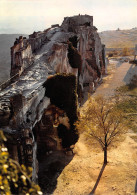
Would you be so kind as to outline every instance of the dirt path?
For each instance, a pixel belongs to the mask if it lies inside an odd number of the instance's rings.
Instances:
[[[83,135],[81,135],[78,142],[76,143],[74,151],[75,155],[71,162],[67,165],[60,175],[57,180],[57,185],[53,195],[88,195],[91,191],[97,179],[99,173],[102,166],[103,158],[103,151],[98,147],[85,138]],[[137,135],[134,133],[130,132],[126,134],[126,138],[123,142],[116,146],[112,146],[112,147],[108,152],[108,165],[106,166],[98,186],[96,190],[95,195],[134,195],[135,193],[137,173],[137,143],[131,138]],[[116,88],[124,84],[129,82],[132,75],[137,74],[137,68],[130,64],[126,63],[112,62],[109,72],[112,72],[108,76],[104,78],[103,84],[99,86],[94,94],[95,95],[101,94],[105,96],[114,96]],[[82,106],[86,106],[86,104]]]
[[[127,62],[121,62],[114,60],[112,61],[111,59],[109,67],[108,68],[109,76],[108,74],[105,78],[104,76],[103,82],[96,90],[94,95],[97,95],[102,94],[104,96],[108,96],[106,97],[113,96],[115,93],[115,89],[119,87],[120,86],[130,83],[130,78],[131,80],[132,76],[136,74],[137,76],[137,66],[130,64]]]

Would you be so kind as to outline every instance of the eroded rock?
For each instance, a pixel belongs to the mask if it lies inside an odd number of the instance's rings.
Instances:
[[[3,89],[0,94],[0,125],[3,130],[10,133],[14,131],[17,135],[17,142],[20,146],[18,151],[16,153],[20,162],[30,165],[33,163],[35,174],[36,172],[37,162],[34,163],[36,156],[34,153],[38,149],[38,156],[42,147],[43,149],[42,155],[49,155],[51,151],[64,151],[64,148],[68,148],[77,141],[78,137],[73,125],[77,118],[77,98],[80,102],[85,92],[93,92],[98,84],[101,80],[106,68],[105,61],[105,46],[101,44],[99,36],[97,32],[97,28],[93,26],[93,17],[86,15],[77,15],[79,16],[67,17],[65,18],[61,26],[57,25],[52,25],[51,28],[47,29],[42,32],[35,32],[28,37],[30,38],[20,37],[15,41],[14,45],[11,49],[11,73],[12,79],[6,83],[8,86],[5,88],[6,84],[1,88]],[[78,92],[79,98],[76,97]]]

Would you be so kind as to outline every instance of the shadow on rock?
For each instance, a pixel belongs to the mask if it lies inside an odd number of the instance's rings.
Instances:
[[[123,81],[127,84],[129,84],[130,83],[133,76],[136,75],[137,75],[137,66],[136,66],[132,64],[128,71],[127,70],[127,74],[125,76]]]
[[[137,195],[137,180],[136,178],[135,190],[135,194]]]

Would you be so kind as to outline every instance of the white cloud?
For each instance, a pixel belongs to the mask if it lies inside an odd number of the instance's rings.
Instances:
[[[22,32],[30,33],[34,30],[40,30],[44,29],[52,24],[57,23],[61,24],[64,17],[69,16],[80,14],[86,14],[93,15],[94,19],[94,25],[100,30],[111,29],[120,27],[121,28],[130,28],[137,26],[137,13],[136,15],[137,1],[135,0],[79,0],[0,0],[0,27],[6,27],[10,26],[12,28],[18,29]]]

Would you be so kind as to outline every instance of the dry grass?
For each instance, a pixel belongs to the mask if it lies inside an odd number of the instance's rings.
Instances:
[[[75,146],[74,151],[75,155],[71,162],[67,165],[58,178],[57,182],[57,186],[53,194],[54,195],[89,195],[93,188],[103,163],[103,152],[99,146],[95,143],[88,139],[82,133],[79,139]],[[135,187],[137,172],[137,134],[130,130],[125,136],[125,140],[111,147],[108,152],[108,165],[106,166],[98,186],[95,192],[95,195],[135,195]],[[109,86],[108,83],[115,78],[114,73],[116,68],[114,64],[114,67],[112,65],[107,77],[102,86],[103,90]],[[129,92],[129,99],[134,93],[134,99],[136,92],[135,88],[129,91],[129,87],[125,86],[121,88],[121,95]],[[130,101],[122,107],[123,108],[134,112],[134,104],[130,109]],[[88,104],[84,104],[83,109]]]
[[[124,47],[126,48],[118,49],[112,49],[114,50],[110,49],[112,50],[108,49],[107,49],[106,53],[107,57],[111,57],[126,56],[133,56],[134,54],[134,49],[128,48],[130,47]]]
[[[133,130],[133,131],[137,133],[137,75],[134,75],[131,80],[130,84],[126,85],[120,87],[116,90],[120,98],[124,100],[118,105],[119,109],[120,109],[126,113],[127,115],[126,114],[127,119],[129,122],[128,127]]]
[[[87,141],[83,135],[81,135],[79,141],[76,145],[74,150],[75,154],[73,159],[68,166],[64,169],[62,173],[58,179],[57,187],[53,194],[56,195],[88,195],[91,191],[95,183],[103,163],[103,153],[100,148],[96,145],[92,144]],[[137,171],[137,154],[135,149],[137,148],[137,143],[135,143],[133,139],[130,138],[130,134],[127,134],[125,141],[121,143],[117,146],[111,148],[108,152],[108,164],[105,169],[102,176],[99,184],[95,193],[95,195],[118,195],[116,194],[122,195],[126,194],[133,195],[134,193],[135,184]]]
[[[102,42],[103,43],[105,44],[107,48],[134,48],[137,43],[137,28],[134,29],[126,30],[115,31],[117,30],[107,31],[102,32],[99,34]]]

